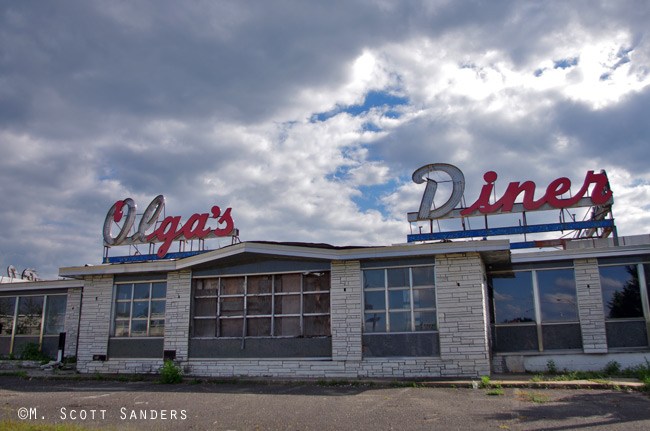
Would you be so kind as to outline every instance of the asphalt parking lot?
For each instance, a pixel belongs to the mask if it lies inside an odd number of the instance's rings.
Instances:
[[[86,428],[142,430],[420,430],[438,429],[565,430],[573,429],[650,430],[650,397],[644,393],[623,390],[503,388],[503,395],[488,395],[486,389],[411,387],[365,384],[341,386],[321,386],[314,384],[267,384],[200,382],[194,381],[173,385],[163,385],[151,381],[137,382],[57,380],[30,380],[0,376],[0,421],[40,423],[70,423]]]

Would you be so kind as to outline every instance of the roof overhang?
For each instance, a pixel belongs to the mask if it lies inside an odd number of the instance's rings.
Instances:
[[[377,259],[385,259],[406,258],[420,256],[433,256],[442,254],[469,253],[473,252],[480,253],[487,263],[508,261],[510,257],[509,240],[492,240],[488,241],[470,241],[415,244],[402,244],[378,247],[321,247],[313,245],[306,245],[254,242],[248,242],[237,244],[186,258],[174,260],[159,260],[137,263],[103,264],[90,266],[60,268],[59,276],[82,279],[87,276],[101,275],[130,274],[146,272],[169,272],[182,270],[244,254],[288,258],[334,261]]]

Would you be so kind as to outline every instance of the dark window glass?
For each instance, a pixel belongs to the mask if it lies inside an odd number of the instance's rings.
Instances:
[[[16,297],[0,297],[0,335],[12,335],[14,320]]]
[[[386,317],[385,313],[364,313],[364,326],[365,332],[386,332]]]
[[[409,268],[398,268],[396,269],[388,269],[388,288],[397,287],[410,287]]]
[[[365,310],[384,310],[386,301],[385,300],[385,291],[370,291],[364,293],[364,306]]]
[[[117,300],[131,300],[132,285],[128,284],[124,285],[117,285],[117,289],[116,287],[117,292],[116,297],[117,295]]]
[[[133,305],[132,318],[146,318],[148,317],[149,309],[149,303],[147,302],[134,302]]]
[[[42,318],[44,296],[30,296],[28,297],[20,297],[18,309],[18,316],[16,326],[16,334],[21,335],[40,335]]]
[[[44,335],[57,335],[64,331],[65,317],[67,301],[67,296],[59,295],[61,296],[47,296],[47,302]]]
[[[615,266],[599,267],[601,286],[606,317],[611,319],[643,317],[638,274],[636,265],[628,265],[624,266]]]
[[[140,300],[149,299],[150,288],[150,284],[148,283],[139,283],[134,285],[134,300]]]
[[[402,332],[411,331],[411,314],[408,312],[389,312],[390,324],[390,332]]]
[[[147,334],[147,320],[132,320],[131,327],[131,334],[129,334],[133,337],[140,336],[146,336]]]
[[[494,349],[497,352],[539,351],[537,329],[537,325],[508,325],[495,328]]]
[[[165,299],[166,297],[166,282],[155,282],[157,283],[152,283],[152,298],[157,299]]]
[[[578,321],[578,317],[576,291],[574,272],[571,268],[570,269],[557,270],[537,271],[538,290],[542,317],[541,318],[542,322]]]
[[[435,308],[436,305],[435,300],[435,294],[434,290],[430,289],[413,289],[414,308]]]
[[[367,270],[363,272],[364,276],[364,289],[377,288],[385,288],[384,274],[384,270]]]
[[[435,272],[433,266],[428,266],[426,267],[416,267],[412,268],[413,285],[414,287],[423,286],[427,286],[432,287],[435,283]]]
[[[436,330],[436,312],[432,311],[423,311],[419,312],[417,310],[414,314],[415,322],[415,331],[431,331]]]
[[[389,308],[390,310],[403,309],[410,309],[410,290],[388,290]]]
[[[508,323],[535,322],[533,291],[531,272],[518,272],[513,273],[493,275],[492,282],[495,310],[495,319],[497,324]]]
[[[166,302],[164,301],[152,301],[151,304],[151,317],[154,318],[164,318],[165,316],[165,308]]]

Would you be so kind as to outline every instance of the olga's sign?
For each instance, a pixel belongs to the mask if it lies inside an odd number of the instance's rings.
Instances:
[[[184,240],[203,239],[238,235],[231,216],[231,207],[222,212],[219,206],[213,206],[210,213],[194,214],[181,226],[181,216],[167,216],[157,228],[155,226],[161,213],[164,209],[165,199],[163,195],[158,195],[149,205],[143,214],[139,223],[137,231],[133,235],[128,236],[134,224],[136,217],[136,205],[131,198],[118,201],[111,207],[106,217],[103,230],[104,246],[130,245],[136,244],[162,243],[157,252],[158,257],[163,258],[167,253],[173,241]],[[126,216],[125,221],[116,237],[111,236],[111,228],[114,223],[119,223]],[[214,229],[206,226],[209,219],[216,219],[218,226]],[[155,228],[151,233],[147,234],[151,227]]]
[[[473,204],[465,208],[456,208],[460,202],[464,192],[465,182],[463,173],[454,165],[438,163],[424,166],[414,172],[412,178],[415,183],[427,183],[418,213],[408,213],[408,220],[412,222],[422,220],[443,219],[478,216],[492,214],[547,210],[574,207],[586,207],[609,204],[613,203],[613,198],[605,172],[597,173],[588,170],[581,189],[574,195],[568,198],[562,198],[571,188],[571,182],[568,178],[562,177],[551,182],[546,189],[545,194],[535,201],[536,184],[531,181],[509,183],[503,196],[491,204],[490,197],[493,193],[494,185],[498,175],[492,171],[485,173],[484,178],[486,183],[482,188],[478,198]],[[437,190],[437,182],[426,177],[433,172],[443,172],[449,175],[453,183],[453,187],[451,195],[445,203],[436,209],[432,209],[434,197]],[[523,195],[521,203],[514,203],[520,195]],[[592,184],[593,188],[589,197],[585,197]]]

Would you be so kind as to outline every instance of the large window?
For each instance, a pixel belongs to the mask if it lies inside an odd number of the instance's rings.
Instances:
[[[364,332],[369,333],[428,331],[435,331],[437,327],[434,266],[415,266],[410,267],[375,269],[368,269],[363,271],[363,290]]]
[[[628,347],[648,347],[648,326],[650,326],[650,311],[648,307],[648,291],[650,287],[647,280],[647,276],[650,265],[633,264],[629,265],[599,266],[605,316],[608,345],[611,348]]]
[[[535,351],[570,349],[578,349],[582,347],[582,341],[579,322],[575,280],[573,268],[563,269],[497,272],[490,274],[490,282],[493,306],[494,350],[498,352]]]
[[[205,278],[198,278],[194,280],[193,305],[193,338],[264,337],[313,337],[330,335],[330,274],[326,272],[318,273],[302,273]]]
[[[155,282],[144,282],[115,284],[114,323],[114,337],[164,337],[166,295],[166,282],[162,281]]]
[[[64,330],[67,295],[63,294],[52,294],[50,295],[21,295],[0,297],[0,354],[18,353],[22,344],[35,342],[42,345],[44,340],[50,340]]]

